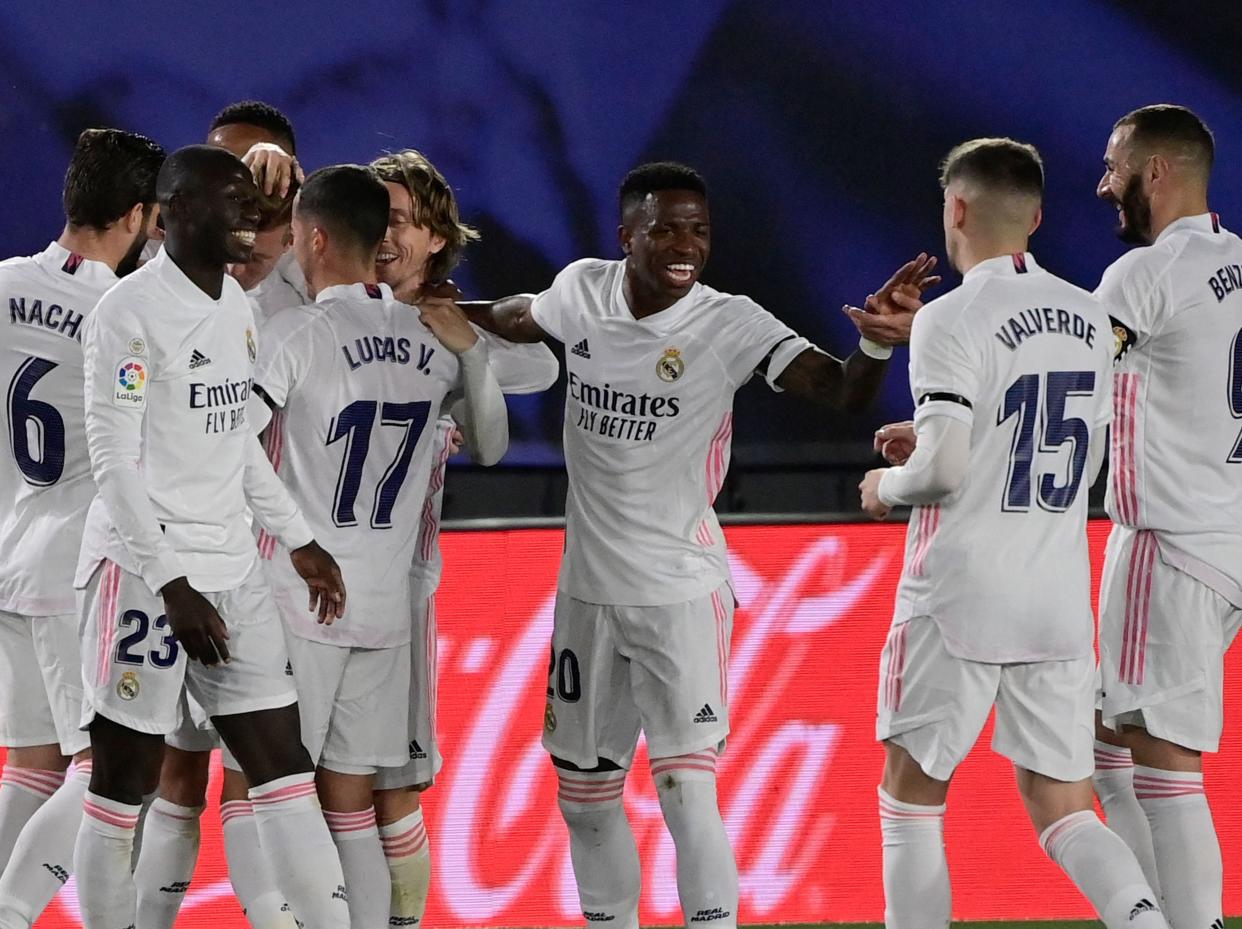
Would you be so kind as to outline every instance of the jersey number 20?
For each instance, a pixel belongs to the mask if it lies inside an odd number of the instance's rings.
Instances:
[[[1093,396],[1096,374],[1091,371],[1058,371],[1047,373],[1041,400],[1041,375],[1028,373],[1017,378],[1005,393],[997,418],[998,427],[1012,417],[1017,416],[1011,447],[1008,476],[1001,508],[1007,512],[1027,512],[1031,506],[1032,484],[1037,482],[1036,495],[1040,507],[1051,512],[1063,512],[1071,506],[1077,494],[1087,459],[1090,435],[1088,425],[1082,418],[1064,416],[1067,397],[1075,396]],[[1036,472],[1036,423],[1042,423],[1042,434],[1039,438],[1038,453],[1057,453],[1066,442],[1072,443],[1068,466],[1061,475],[1045,471]],[[1065,478],[1058,484],[1058,476]]]
[[[376,488],[370,523],[372,528],[390,528],[397,498],[408,472],[412,455],[428,419],[431,404],[427,401],[397,403],[357,400],[344,407],[330,425],[327,446],[345,439],[345,451],[337,483],[333,507],[334,524],[341,527],[357,525],[355,505],[358,496],[377,412],[381,418],[381,426],[404,428],[404,434],[396,455]]]

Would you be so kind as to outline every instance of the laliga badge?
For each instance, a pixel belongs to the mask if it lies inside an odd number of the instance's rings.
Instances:
[[[116,367],[116,381],[113,388],[113,404],[120,407],[136,408],[143,405],[145,398],[145,391],[148,375],[144,362],[139,358],[130,356],[120,360]]]
[[[249,359],[252,364],[256,361],[257,353],[257,348],[253,330],[248,327],[245,334],[246,339],[246,343]]]
[[[658,361],[656,367],[657,376],[667,382],[674,382],[681,377],[685,369],[685,363],[678,348],[671,347],[666,349]]]
[[[131,671],[127,671],[122,674],[121,680],[118,683],[116,688],[118,696],[123,700],[130,701],[136,698],[140,692],[140,684],[136,673]]]
[[[556,730],[557,722],[551,702],[547,702],[545,710],[544,723],[545,730],[550,733]]]

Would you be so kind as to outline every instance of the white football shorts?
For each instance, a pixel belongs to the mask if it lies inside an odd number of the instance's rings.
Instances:
[[[1158,738],[1201,752],[1217,752],[1223,725],[1224,656],[1242,625],[1242,611],[1210,587],[1162,560],[1155,534],[1115,525],[1108,539],[1100,595],[1100,622],[1099,639],[1102,688],[1101,706],[1105,724],[1114,729],[1123,724],[1140,726]]]
[[[1092,655],[1072,660],[1006,664],[981,663],[953,657],[945,648],[938,625],[929,617],[918,617],[892,627],[881,655],[878,699],[877,740],[892,741],[906,750],[930,778],[948,780],[976,743],[994,705],[997,711],[991,748],[1019,766],[1057,780],[1073,782],[1090,776],[1093,770],[1095,663]]]
[[[62,754],[70,756],[89,747],[89,735],[79,729],[82,706],[82,680],[78,618],[75,614],[31,617],[0,611],[0,745],[15,748],[59,744]]]
[[[255,565],[238,588],[221,592],[202,592],[218,611],[229,632],[230,661],[210,667],[188,660],[169,626],[160,597],[152,594],[143,580],[105,559],[79,594],[85,698],[81,708],[81,727],[86,728],[97,714],[136,731],[167,735],[178,729],[183,686],[208,716],[237,714],[287,706],[297,700],[292,680],[284,674],[287,661],[283,632],[267,583],[256,560]]]
[[[322,643],[306,639],[286,630],[286,644],[297,690],[303,742],[316,765],[341,774],[374,774],[379,768],[400,765],[406,757],[407,703],[410,652],[408,644],[375,650]]]
[[[716,746],[722,750],[729,730],[727,674],[735,600],[728,583],[709,594],[690,601],[658,606],[594,605],[557,593],[542,745],[555,757],[587,770],[606,760],[629,769],[640,729],[645,733],[650,759],[672,757]]]
[[[402,766],[381,768],[374,781],[376,789],[395,789],[432,784],[442,765],[436,732],[437,677],[437,637],[435,593],[412,588],[413,629],[409,649],[410,658],[406,758]]]

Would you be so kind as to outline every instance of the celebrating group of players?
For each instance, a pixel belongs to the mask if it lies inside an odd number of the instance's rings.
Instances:
[[[9,326],[1,350],[10,454],[0,455],[0,741],[9,751],[0,784],[0,929],[27,929],[73,872],[87,929],[170,928],[194,872],[210,751],[222,742],[225,765],[221,812],[231,882],[254,929],[418,926],[426,903],[431,853],[418,799],[440,766],[435,733],[438,528],[447,457],[463,444],[484,465],[500,460],[509,442],[504,394],[546,390],[560,374],[547,340],[566,345],[567,533],[556,604],[544,726],[585,920],[637,929],[640,868],[621,796],[641,729],[676,860],[686,925],[737,926],[738,875],[716,801],[716,763],[729,729],[727,668],[734,604],[723,534],[711,507],[729,466],[733,393],[753,376],[820,406],[861,409],[875,396],[894,344],[910,341],[914,420],[880,429],[876,446],[894,467],[868,472],[860,491],[870,515],[913,505],[893,626],[880,660],[878,735],[889,752],[880,791],[887,924],[894,929],[947,927],[951,908],[941,829],[949,779],[997,706],[996,749],[1010,758],[1041,843],[1113,929],[1210,929],[1221,920],[1221,858],[1203,792],[1200,752],[1216,750],[1221,727],[1222,656],[1242,620],[1242,443],[1242,244],[1206,208],[1213,138],[1189,109],[1159,105],[1130,113],[1113,127],[1098,195],[1118,206],[1123,238],[1141,245],[1108,270],[1095,297],[1040,269],[1026,244],[1040,221],[1044,166],[1031,145],[983,138],[955,147],[943,165],[945,249],[963,284],[924,308],[936,260],[920,254],[847,314],[861,334],[857,352],[839,362],[753,302],[700,284],[711,240],[706,184],[692,168],[664,161],[631,170],[619,190],[621,259],[573,262],[541,294],[467,303],[447,277],[476,233],[461,222],[451,187],[414,149],[301,175],[290,121],[272,107],[248,100],[219,113],[206,142],[168,154],[145,137],[110,129],[83,132],[65,178],[65,231],[39,255],[0,263]],[[1109,539],[1096,674],[1085,529],[1087,491],[1103,462],[1110,421]],[[1111,831],[1092,812],[1092,768]]]

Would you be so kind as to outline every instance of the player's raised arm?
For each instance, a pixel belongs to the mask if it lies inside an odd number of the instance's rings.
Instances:
[[[531,310],[535,295],[519,294],[492,301],[460,301],[458,305],[472,323],[487,331],[515,343],[530,343],[544,341],[551,336],[536,322]]]
[[[457,356],[461,366],[462,399],[453,405],[452,415],[460,425],[475,461],[487,466],[497,463],[508,448],[508,420],[504,396],[488,363],[488,345],[470,325],[464,314],[451,303],[433,302],[420,307],[420,319],[446,348]]]

